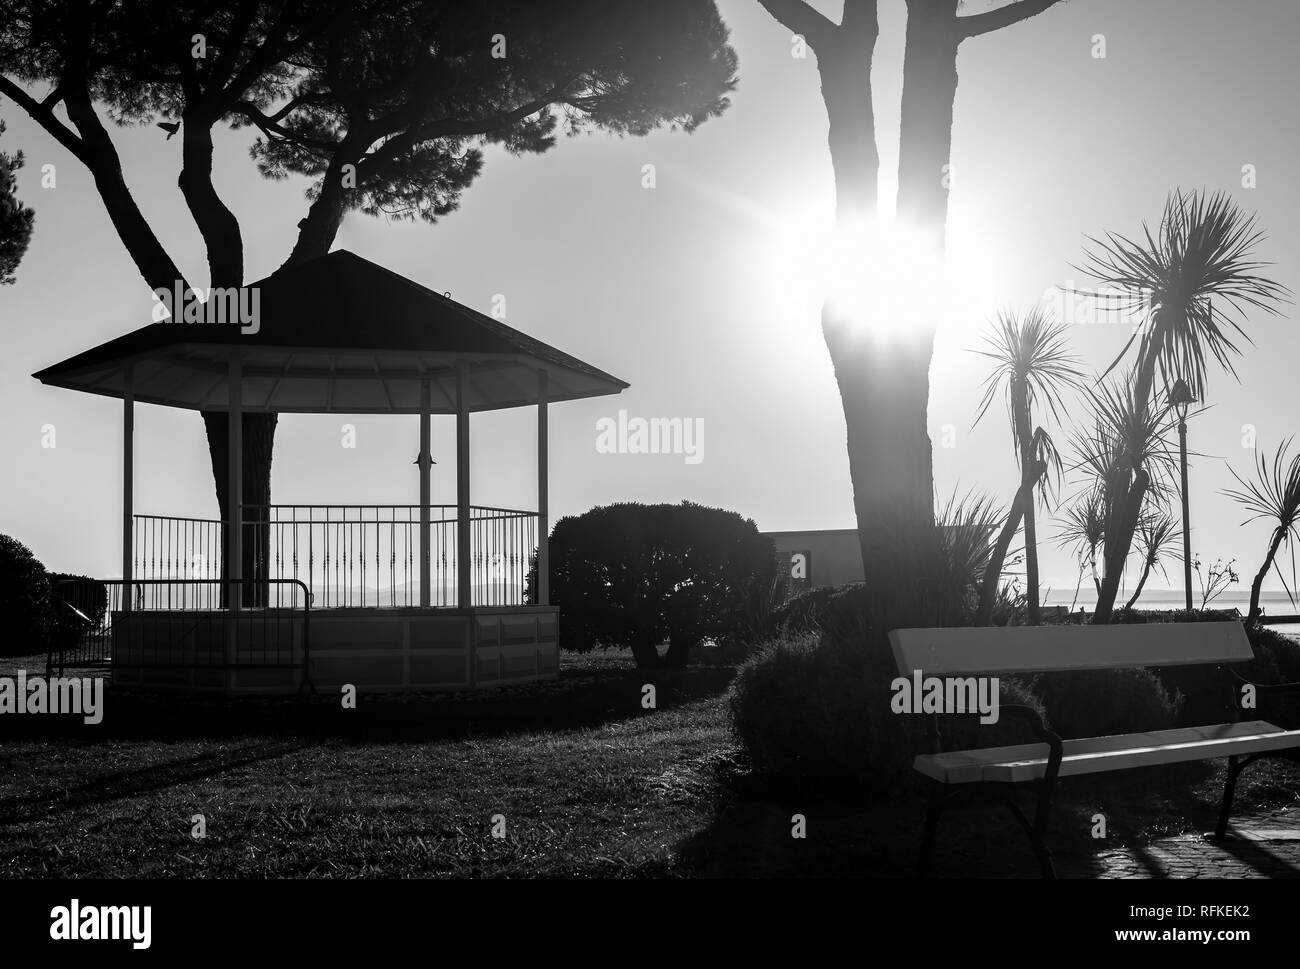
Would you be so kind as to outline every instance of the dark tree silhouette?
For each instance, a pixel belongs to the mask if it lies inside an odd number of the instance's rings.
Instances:
[[[720,640],[743,625],[756,592],[769,589],[777,573],[777,557],[772,539],[759,533],[754,522],[734,512],[684,502],[680,505],[625,503],[597,507],[581,515],[562,518],[556,523],[551,540],[551,598],[560,610],[560,646],[579,652],[612,647],[630,648],[639,668],[661,666],[657,646],[665,640],[669,643],[662,665],[685,667],[692,648],[707,638]]]
[[[16,271],[29,246],[35,219],[34,211],[24,206],[17,196],[16,172],[25,164],[21,151],[11,155],[0,151],[0,285],[14,283]],[[0,135],[4,134],[6,127],[4,122],[0,120]]]
[[[282,269],[327,253],[347,211],[432,221],[452,211],[483,165],[483,145],[496,142],[515,154],[546,151],[556,143],[556,131],[594,129],[637,135],[668,125],[690,130],[726,109],[736,78],[736,59],[713,0],[572,0],[439,0],[324,0],[95,4],[66,0],[0,0],[0,92],[10,97],[89,170],[120,239],[151,288],[171,291],[178,280],[188,293],[192,286],[156,236],[127,188],[119,156],[99,111],[119,122],[158,124],[160,151],[178,132],[182,166],[178,187],[206,247],[209,286],[237,287],[246,283],[241,226],[212,183],[213,131],[220,123],[257,128],[253,158],[268,178],[308,175],[310,204]],[[245,414],[243,432],[244,497],[248,504],[270,504],[270,473],[276,414]],[[204,414],[221,515],[227,518],[225,414]],[[266,549],[248,541],[244,573],[253,576]]]
[[[943,551],[935,526],[932,448],[926,421],[935,320],[921,323],[904,339],[877,341],[857,339],[851,321],[842,317],[828,300],[821,319],[844,405],[856,517],[870,608],[877,629],[934,624],[942,597]],[[1023,0],[979,14],[958,16],[959,0],[909,0],[903,79],[897,217],[941,254],[947,213],[949,162],[959,47],[966,40],[1010,26],[1045,11],[1061,0]],[[758,0],[781,24],[803,37],[816,54],[829,126],[828,140],[836,182],[837,217],[842,227],[876,215],[879,156],[876,148],[870,78],[873,51],[878,35],[877,0],[846,0],[839,25],[802,0]]]

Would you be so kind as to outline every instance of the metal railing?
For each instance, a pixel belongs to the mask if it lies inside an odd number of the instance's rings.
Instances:
[[[243,545],[259,550],[244,587],[258,586],[244,604],[276,606],[274,585],[269,598],[261,591],[263,583],[286,578],[305,584],[316,607],[406,607],[420,605],[420,505],[249,505],[243,507]],[[537,514],[527,511],[473,505],[470,516],[470,580],[472,605],[521,605],[537,537]],[[223,523],[217,520],[135,515],[134,574],[145,579],[220,580]],[[458,606],[457,506],[453,505],[429,506],[430,606]],[[220,606],[219,584],[208,591],[218,593],[213,609]],[[245,555],[246,574],[250,557]]]
[[[212,587],[224,584],[221,580],[162,579],[104,580],[75,579],[57,582],[51,591],[59,620],[47,656],[47,674],[60,676],[66,668],[90,668],[114,665],[154,668],[263,669],[309,668],[309,640],[310,596],[304,583],[291,579],[266,579],[275,589],[276,607],[224,611],[220,591]]]

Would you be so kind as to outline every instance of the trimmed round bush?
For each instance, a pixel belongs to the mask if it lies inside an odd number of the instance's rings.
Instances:
[[[27,655],[45,650],[48,640],[49,612],[49,580],[44,566],[23,543],[7,535],[0,535],[0,614],[5,625],[5,635],[0,638],[0,653],[9,656]]]
[[[706,640],[718,641],[746,623],[745,617],[753,612],[755,598],[769,590],[778,570],[773,539],[759,533],[754,522],[734,512],[683,502],[679,505],[620,503],[594,508],[582,515],[560,518],[550,537],[551,600],[560,610],[560,647],[580,653],[599,648],[629,647],[640,667],[660,666],[659,643],[668,642],[664,665],[685,667],[692,649]]]
[[[1176,723],[1180,698],[1169,693],[1156,675],[1145,668],[1050,672],[1037,675],[1032,679],[1032,688],[1045,707],[1049,726],[1064,739],[1100,736],[1168,729]]]
[[[739,667],[728,696],[734,736],[747,753],[755,773],[780,787],[851,790],[878,795],[896,788],[907,773],[922,736],[917,719],[891,713],[889,684],[895,672],[887,651],[866,649],[865,644],[833,640],[809,632],[767,642]]]

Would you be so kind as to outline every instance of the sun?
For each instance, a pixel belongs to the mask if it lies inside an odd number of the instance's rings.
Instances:
[[[827,316],[842,323],[850,332],[884,340],[900,340],[936,327],[949,302],[950,275],[940,242],[933,233],[927,233],[893,218],[880,218],[839,224],[831,233],[826,252],[825,283]]]
[[[888,215],[839,225],[830,211],[818,211],[802,218],[774,221],[767,231],[764,256],[754,280],[769,297],[777,316],[786,318],[826,309],[829,319],[838,319],[848,331],[878,341],[902,340],[939,329],[946,340],[965,339],[966,332],[983,324],[981,315],[996,302],[992,288],[1000,274],[990,261],[995,248],[989,238],[984,246],[963,244],[957,260],[945,253],[934,235]]]

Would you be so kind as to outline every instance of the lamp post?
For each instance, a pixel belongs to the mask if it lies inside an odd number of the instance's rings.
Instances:
[[[1196,401],[1186,382],[1180,378],[1175,383],[1168,396],[1169,403],[1177,412],[1179,419],[1178,425],[1180,452],[1182,518],[1184,565],[1185,595],[1185,608],[1189,613],[1192,609],[1191,564],[1188,483],[1187,440],[1187,428],[1186,419],[1189,406]]]

